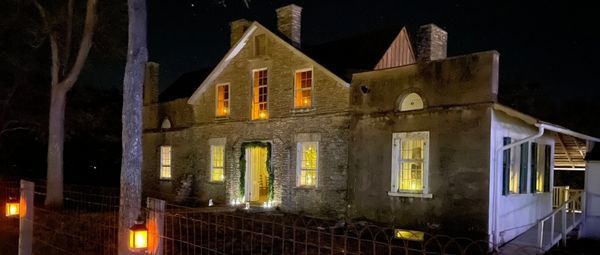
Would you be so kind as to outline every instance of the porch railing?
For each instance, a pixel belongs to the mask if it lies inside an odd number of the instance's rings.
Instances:
[[[563,203],[551,213],[547,216],[539,221],[537,227],[537,246],[539,251],[546,251],[548,250],[559,242],[563,245],[566,245],[567,234],[582,222],[583,218],[581,214],[581,207],[584,198],[582,193],[567,193],[564,194],[570,198],[567,201]],[[556,227],[561,228],[556,231]],[[559,224],[556,224],[559,219]],[[578,208],[579,212],[575,209]]]
[[[568,186],[555,186],[553,190],[553,198],[552,196],[553,204],[553,208],[557,208],[559,207],[571,198],[583,194],[584,190],[582,189],[572,189]],[[578,202],[571,204],[571,207],[567,209],[577,212],[581,212],[581,202]]]

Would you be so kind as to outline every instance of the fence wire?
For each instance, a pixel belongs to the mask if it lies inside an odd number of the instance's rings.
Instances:
[[[162,245],[162,254],[208,254],[212,255],[231,254],[327,254],[331,255],[409,254],[488,254],[489,243],[482,241],[476,241],[466,238],[453,238],[446,236],[425,234],[423,241],[411,241],[394,238],[394,228],[378,226],[367,222],[348,223],[343,221],[333,221],[277,212],[256,212],[242,210],[217,212],[209,209],[184,208],[167,204],[167,209],[164,214],[165,229],[161,237]]]
[[[46,195],[46,188],[44,183],[36,183],[34,194],[34,220],[33,225],[34,233],[33,254],[105,254],[109,255],[117,254],[117,243],[119,196],[118,189],[112,189],[73,185],[66,185],[64,189],[64,203],[61,209],[48,208],[44,206]]]
[[[489,242],[455,237],[425,234],[421,242],[395,238],[394,227],[377,225],[366,221],[352,222],[341,220],[322,219],[272,210],[267,210],[254,208],[249,210],[230,207],[209,207],[199,208],[167,203],[161,200],[149,199],[149,203],[161,203],[162,207],[154,205],[142,209],[145,215],[161,216],[163,229],[159,238],[160,242],[158,254],[171,255],[217,255],[290,254],[307,255],[311,254],[322,255],[429,254],[489,254]],[[46,188],[44,182],[37,182],[34,189],[33,254],[76,254],[80,255],[93,254],[117,254],[118,233],[119,189],[67,185],[64,190],[64,207],[59,210],[45,207]],[[19,219],[0,217],[0,254],[17,254],[18,246]],[[6,201],[9,196],[19,196],[19,182],[0,182],[0,201]],[[527,254],[531,252],[531,247],[512,249],[519,254]]]

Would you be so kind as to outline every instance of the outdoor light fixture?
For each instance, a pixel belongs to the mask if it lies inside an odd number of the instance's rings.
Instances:
[[[15,198],[13,197],[9,197],[8,201],[6,203],[6,217],[15,217],[19,215],[20,211],[20,205],[19,201]]]
[[[419,231],[407,230],[399,229],[395,229],[394,232],[394,237],[398,239],[406,240],[411,241],[423,241],[424,239],[424,232]]]
[[[148,247],[148,230],[143,219],[140,215],[133,226],[129,230],[129,249],[133,252],[138,253],[145,252]]]
[[[244,209],[249,210],[250,208],[250,204],[251,203],[247,202],[246,201]]]
[[[213,200],[211,199],[209,199],[208,206],[211,207],[214,205]]]

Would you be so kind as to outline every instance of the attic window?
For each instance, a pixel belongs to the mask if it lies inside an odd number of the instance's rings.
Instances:
[[[416,93],[410,93],[404,97],[400,103],[399,111],[406,111],[419,110],[424,108],[424,104],[422,98]]]
[[[162,122],[161,125],[161,129],[170,129],[171,127],[171,123],[168,117],[165,117]]]
[[[266,41],[265,34],[259,34],[261,35],[256,35],[254,38],[254,55],[257,56],[261,56],[265,55],[266,51]]]

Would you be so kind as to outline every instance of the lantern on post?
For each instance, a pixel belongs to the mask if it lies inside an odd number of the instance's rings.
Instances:
[[[20,205],[19,201],[15,198],[13,197],[9,197],[7,202],[6,203],[6,217],[15,217],[19,215],[20,211]]]
[[[143,219],[140,215],[133,226],[130,227],[129,232],[129,249],[133,252],[138,253],[145,252],[148,247],[148,230]]]

